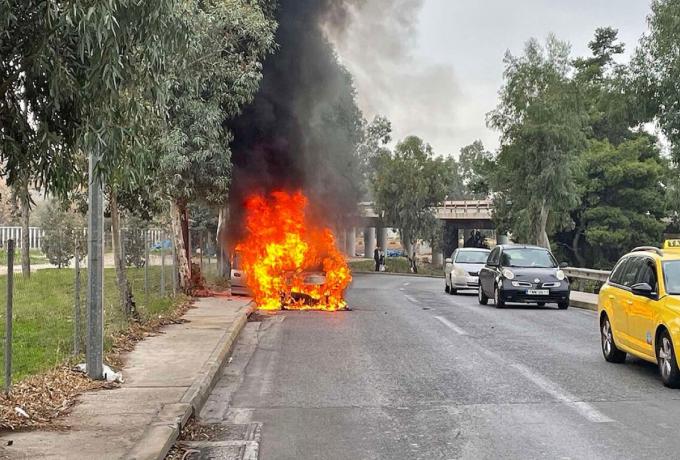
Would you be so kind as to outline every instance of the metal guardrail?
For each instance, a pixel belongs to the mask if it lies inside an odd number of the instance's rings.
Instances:
[[[601,270],[597,270],[582,268],[577,268],[569,267],[563,269],[564,273],[570,278],[590,280],[604,282],[609,278],[610,271]]]

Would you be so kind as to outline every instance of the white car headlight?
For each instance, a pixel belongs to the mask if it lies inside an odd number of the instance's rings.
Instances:
[[[463,277],[466,276],[466,271],[460,267],[456,267],[454,270],[454,274],[459,277]]]
[[[557,270],[556,274],[556,278],[561,281],[565,279],[566,277],[565,273],[561,270]]]
[[[515,277],[514,273],[510,270],[506,268],[507,269],[503,269],[502,272],[503,277],[509,280],[511,280],[515,278]]]

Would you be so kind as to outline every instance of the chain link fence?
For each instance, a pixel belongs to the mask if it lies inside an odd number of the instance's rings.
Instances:
[[[0,340],[4,345],[0,351],[0,362],[4,363],[4,371],[0,377],[0,383],[7,392],[11,384],[27,376],[35,374],[71,359],[80,360],[85,350],[85,339],[87,320],[87,233],[80,227],[66,225],[62,228],[45,229],[40,249],[29,251],[31,265],[30,274],[22,268],[22,249],[17,247],[20,242],[10,239],[5,241],[0,252]],[[134,321],[144,321],[172,310],[183,299],[179,294],[174,252],[170,229],[158,228],[145,228],[131,225],[120,230],[120,238],[114,238],[110,230],[105,232],[104,245],[104,327],[105,349],[110,348],[114,335],[124,330]],[[209,272],[215,264],[215,253],[204,244],[199,244],[197,254],[200,262]],[[121,255],[122,264],[117,267],[113,251]]]

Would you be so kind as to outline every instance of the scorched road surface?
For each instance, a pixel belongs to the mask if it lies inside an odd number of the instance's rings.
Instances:
[[[663,388],[654,365],[630,358],[625,365],[606,364],[601,355],[596,314],[581,310],[558,311],[555,307],[512,306],[498,311],[493,305],[480,306],[474,294],[453,296],[444,293],[444,280],[377,275],[358,275],[347,295],[353,312],[284,312],[265,317],[260,324],[250,323],[203,416],[226,424],[261,422],[260,459],[299,459],[594,458],[680,458],[680,392]]]

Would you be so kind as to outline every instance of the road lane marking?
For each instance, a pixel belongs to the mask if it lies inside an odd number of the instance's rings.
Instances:
[[[467,335],[467,332],[458,326],[447,319],[441,316],[435,316],[436,319],[455,332],[460,335]]]
[[[405,291],[405,289],[403,288],[399,288],[400,291]]]
[[[544,391],[552,396],[559,401],[572,408],[581,415],[592,422],[599,423],[608,423],[615,421],[605,415],[588,403],[582,401],[578,401],[576,397],[563,389],[556,383],[549,380],[541,375],[536,373],[527,367],[519,363],[511,364],[512,367]]]
[[[418,304],[418,301],[416,299],[409,295],[405,295],[405,298],[411,302],[415,304]]]
[[[406,286],[410,285],[410,282],[407,282],[403,283],[404,286]]]

